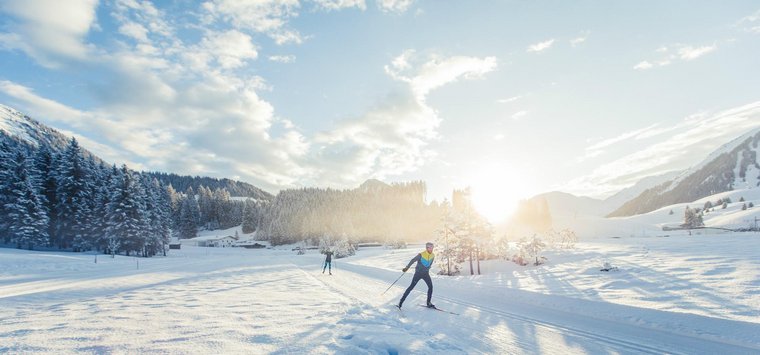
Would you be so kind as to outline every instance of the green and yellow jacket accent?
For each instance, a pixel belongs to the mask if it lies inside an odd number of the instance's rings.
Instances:
[[[408,264],[407,267],[408,269],[413,263],[418,262],[415,269],[415,273],[421,273],[428,274],[432,265],[435,257],[434,253],[430,253],[426,250],[416,255]]]

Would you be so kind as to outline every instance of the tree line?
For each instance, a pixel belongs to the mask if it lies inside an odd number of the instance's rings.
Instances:
[[[196,193],[191,187],[184,193],[176,192],[172,186],[162,183],[151,173],[136,172],[123,165],[119,168],[107,165],[101,160],[83,150],[75,139],[71,139],[66,147],[59,151],[46,144],[33,145],[0,132],[0,243],[9,246],[31,249],[51,248],[76,251],[99,250],[105,253],[150,256],[165,252],[171,236],[190,238],[196,236],[199,229],[228,228],[242,224],[246,202],[232,199],[226,189],[211,189],[201,185]],[[256,209],[261,211],[261,205],[254,203]],[[257,215],[249,210],[249,215]]]
[[[426,187],[424,182],[418,181],[408,183],[386,184],[343,190],[327,188],[304,188],[283,190],[259,213],[257,239],[270,241],[274,245],[286,244],[303,241],[312,241],[315,245],[324,236],[346,236],[355,242],[370,241],[391,242],[397,240],[416,240],[432,236],[437,226],[442,207],[436,202],[427,205],[424,200]]]

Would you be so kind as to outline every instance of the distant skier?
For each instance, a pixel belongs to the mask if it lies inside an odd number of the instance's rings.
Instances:
[[[417,263],[414,275],[411,283],[404,293],[398,304],[398,308],[401,308],[406,298],[419,281],[420,280],[424,280],[428,287],[427,294],[427,307],[431,308],[435,308],[431,301],[433,290],[432,281],[429,274],[429,271],[433,263],[435,256],[433,252],[434,245],[429,241],[426,245],[426,250],[418,254],[409,262],[407,266],[401,270],[405,273],[413,263]]]
[[[326,256],[324,264],[322,273],[324,274],[326,268],[329,268],[329,275],[333,275],[331,273],[331,263],[333,252],[329,250],[328,249],[325,253]]]

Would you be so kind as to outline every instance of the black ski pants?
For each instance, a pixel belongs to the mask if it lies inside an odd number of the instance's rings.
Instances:
[[[427,304],[430,304],[432,296],[433,290],[433,285],[429,273],[415,273],[412,281],[409,287],[407,288],[399,302],[400,307],[409,294],[420,280],[424,280],[428,287],[427,294]]]

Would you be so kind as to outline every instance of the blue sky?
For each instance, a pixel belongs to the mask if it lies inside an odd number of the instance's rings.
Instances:
[[[695,165],[716,147],[760,124],[760,5],[755,1],[417,1],[413,0],[159,1],[0,1],[0,101],[80,139],[83,145],[110,162],[139,169],[236,178],[272,191],[301,186],[353,187],[370,178],[392,181],[426,180],[430,199],[442,199],[454,188],[472,186],[484,204],[497,205],[553,189],[602,198],[651,175]]]

